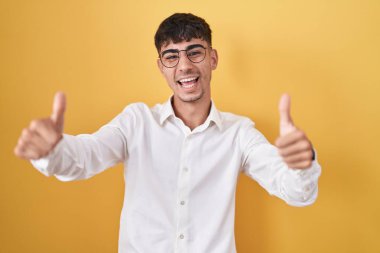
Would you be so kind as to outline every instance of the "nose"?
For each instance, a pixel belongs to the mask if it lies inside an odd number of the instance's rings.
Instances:
[[[180,55],[178,65],[177,63],[177,68],[178,70],[183,72],[188,71],[188,70],[193,68],[193,63],[188,59],[185,49],[184,51],[180,51]]]

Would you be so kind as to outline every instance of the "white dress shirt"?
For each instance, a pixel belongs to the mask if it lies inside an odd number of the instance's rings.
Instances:
[[[317,184],[321,169],[315,160],[309,169],[297,170],[288,168],[279,155],[277,148],[270,144],[262,134],[254,128],[254,123],[248,118],[218,111],[213,103],[207,120],[201,125],[191,131],[174,113],[170,100],[163,104],[158,104],[151,108],[142,103],[135,103],[128,106],[110,122],[93,134],[86,134],[75,136],[65,134],[62,140],[48,156],[32,162],[35,167],[47,176],[53,175],[63,181],[68,181],[89,178],[120,162],[125,164],[124,176],[126,184],[123,208],[121,214],[119,241],[119,253],[236,253],[234,232],[235,196],[236,186],[239,174],[243,172],[256,181],[271,194],[277,196],[291,205],[298,206],[310,205],[316,200],[318,188]]]

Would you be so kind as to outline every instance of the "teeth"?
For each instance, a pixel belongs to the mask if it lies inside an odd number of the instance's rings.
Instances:
[[[191,88],[195,86],[195,84],[191,84],[189,85],[182,85],[182,87],[187,88]]]
[[[179,80],[179,82],[183,83],[184,82],[189,82],[197,79],[197,77],[193,77],[191,78],[187,78]]]

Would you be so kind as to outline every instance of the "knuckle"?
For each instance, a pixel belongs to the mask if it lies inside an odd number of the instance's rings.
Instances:
[[[16,156],[20,156],[21,152],[20,153],[20,149],[17,145],[17,147],[15,147],[13,151]]]
[[[311,166],[311,162],[310,161],[306,161],[305,163],[304,161],[304,168],[309,168]]]
[[[296,133],[298,133],[298,137],[301,138],[305,138],[306,137],[305,133],[301,130],[297,130],[299,131]]]
[[[18,141],[20,147],[25,148],[26,144],[26,143],[25,139],[20,139],[19,142]]]
[[[304,152],[301,156],[303,160],[307,160],[311,158],[311,156],[310,152]]]
[[[41,123],[41,121],[36,119],[34,120],[32,120],[30,124],[30,128],[33,129],[35,129],[39,127]]]
[[[14,151],[22,152],[20,151],[22,151],[24,147],[20,144],[18,143],[16,147],[15,146]]]
[[[311,148],[310,147],[310,145],[308,141],[304,140],[303,142],[302,140],[302,148],[307,149]]]
[[[30,130],[28,128],[24,128],[22,131],[21,135],[24,137],[28,136],[30,134]]]

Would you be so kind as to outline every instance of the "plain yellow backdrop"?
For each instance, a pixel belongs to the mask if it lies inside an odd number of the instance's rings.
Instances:
[[[154,47],[153,36],[160,22],[174,12],[191,12],[207,19],[213,31],[213,45],[219,52],[219,67],[213,74],[212,95],[218,109],[248,116],[256,122],[258,128],[273,142],[278,134],[277,104],[281,93],[287,91],[292,97],[292,114],[296,124],[307,132],[318,152],[319,160],[323,167],[318,201],[312,206],[304,208],[290,207],[280,200],[270,196],[253,181],[244,176],[240,177],[237,194],[236,225],[236,240],[238,253],[357,252],[380,252],[380,152],[379,147],[380,109],[380,0],[313,1],[249,0],[237,1],[197,0],[191,1],[173,0],[163,1],[48,0],[22,1],[0,0],[0,124],[0,252],[9,253],[19,252],[90,253],[117,252],[118,229],[123,193],[122,167],[118,166],[86,181],[64,183],[41,175],[26,161],[20,160],[13,155],[13,150],[22,129],[34,118],[49,116],[54,93],[58,90],[65,91],[68,99],[65,132],[70,134],[91,133],[111,119],[129,103],[141,101],[151,105],[165,101],[171,94],[156,65],[157,54]]]

